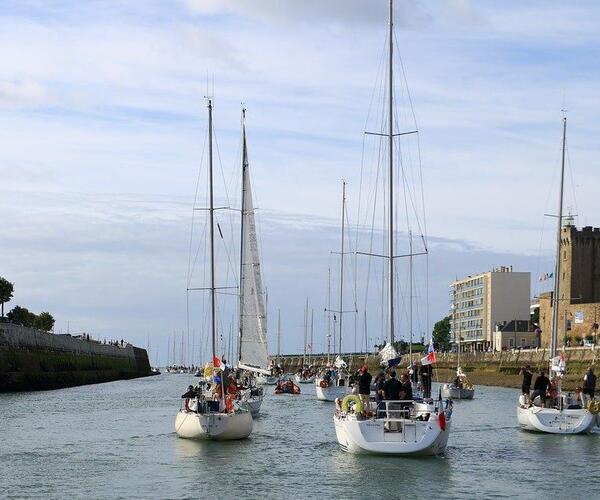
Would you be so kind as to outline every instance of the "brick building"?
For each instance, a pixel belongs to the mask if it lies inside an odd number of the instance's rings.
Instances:
[[[600,228],[594,228],[587,226],[580,230],[570,223],[570,219],[566,219],[566,223],[561,232],[561,277],[559,295],[558,346],[562,346],[566,338],[570,337],[572,342],[578,337],[584,338],[592,336],[594,341],[600,319]],[[540,295],[540,322],[542,345],[546,347],[550,346],[552,326],[552,291]]]

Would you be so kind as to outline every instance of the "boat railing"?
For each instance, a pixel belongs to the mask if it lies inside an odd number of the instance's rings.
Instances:
[[[411,411],[414,404],[414,400],[384,400],[380,402],[376,415],[378,419],[382,419],[387,422],[396,422],[409,420],[411,416]]]

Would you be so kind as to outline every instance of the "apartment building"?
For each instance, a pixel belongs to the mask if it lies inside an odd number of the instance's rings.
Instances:
[[[490,271],[470,276],[452,283],[450,288],[451,318],[451,337],[457,345],[460,334],[461,350],[466,351],[481,351],[495,348],[495,337],[496,325],[516,320],[529,320],[530,294],[530,272],[514,272],[511,266],[501,266]]]

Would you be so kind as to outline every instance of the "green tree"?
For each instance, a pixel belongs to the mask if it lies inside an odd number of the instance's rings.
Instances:
[[[4,303],[9,302],[13,295],[14,288],[12,283],[0,276],[0,295],[1,313],[1,317],[4,317]]]
[[[55,321],[52,315],[48,312],[43,312],[36,316],[34,323],[34,327],[47,332],[50,332],[53,328]]]
[[[446,317],[439,321],[435,323],[433,329],[432,336],[435,346],[439,349],[445,350],[449,349],[450,345],[450,316],[446,316]]]
[[[33,327],[36,319],[36,315],[28,310],[27,308],[21,307],[17,305],[12,310],[8,312],[7,316],[10,321],[14,323],[29,327]]]

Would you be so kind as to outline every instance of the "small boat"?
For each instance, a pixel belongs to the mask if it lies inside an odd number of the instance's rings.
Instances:
[[[301,388],[289,379],[285,380],[281,380],[277,382],[274,392],[277,395],[282,394],[286,394],[299,395],[301,392]]]
[[[156,367],[152,367],[151,370],[151,375],[160,375],[161,373],[160,369]]]
[[[315,375],[307,375],[303,373],[301,374],[295,374],[295,376],[294,377],[297,383],[306,384],[310,384],[314,383],[315,379]]]
[[[279,379],[279,377],[271,375],[265,375],[261,374],[256,377],[256,383],[259,385],[275,385]]]
[[[591,432],[596,423],[596,416],[588,409],[570,401],[570,396],[561,392],[561,382],[565,372],[566,365],[563,353],[557,356],[559,321],[559,294],[561,278],[561,260],[563,217],[563,205],[566,135],[567,118],[563,115],[562,156],[557,225],[557,235],[554,288],[552,296],[552,312],[553,310],[549,371],[549,376],[552,390],[546,398],[545,394],[537,396],[532,402],[528,394],[521,394],[517,406],[517,417],[519,425],[523,430],[555,434],[579,434]]]
[[[454,382],[446,383],[442,385],[441,390],[442,397],[445,399],[473,399],[474,395],[474,387],[470,382],[459,366],[457,369],[457,375]]]
[[[436,402],[428,403],[421,401],[384,401],[380,409],[373,408],[363,411],[359,397],[354,394],[345,397],[333,416],[337,440],[342,450],[353,454],[408,455],[429,456],[442,454],[446,450],[451,424],[451,401],[445,409],[441,399]]]
[[[317,398],[322,401],[328,401],[333,402],[337,399],[342,399],[347,395],[351,393],[352,389],[349,383],[349,376],[346,370],[347,365],[339,355],[335,360],[334,367],[326,368],[322,377],[318,377],[315,381],[315,390]]]

